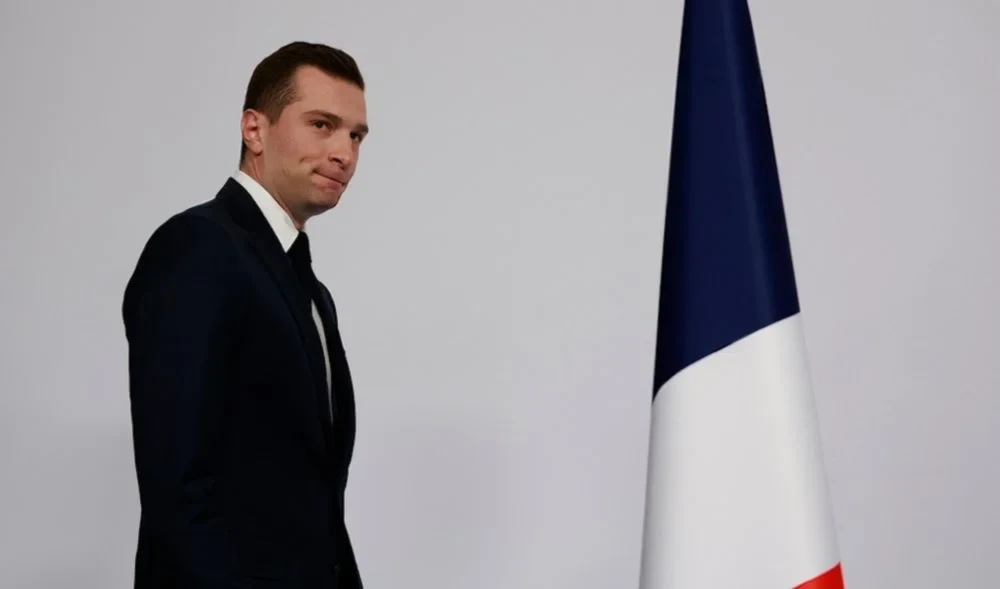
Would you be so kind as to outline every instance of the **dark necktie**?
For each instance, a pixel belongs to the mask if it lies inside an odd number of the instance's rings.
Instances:
[[[306,313],[312,315],[311,303],[314,297],[318,296],[318,282],[312,269],[308,236],[301,231],[289,250],[288,255],[306,295],[307,304]],[[327,388],[328,402],[332,405],[335,401],[331,395],[333,389]],[[333,408],[329,416],[333,419]],[[330,382],[325,381],[328,387]],[[316,335],[320,335],[317,330]]]
[[[311,267],[311,256],[308,235],[301,231],[289,250],[288,255],[302,286],[307,299],[311,301],[314,294],[314,290],[316,278]]]

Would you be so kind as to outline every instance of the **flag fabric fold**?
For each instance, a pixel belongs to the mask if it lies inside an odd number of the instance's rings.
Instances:
[[[747,0],[690,0],[685,4],[677,82],[662,263],[641,578],[641,589],[843,589],[843,585],[802,332],[799,304],[766,102]]]

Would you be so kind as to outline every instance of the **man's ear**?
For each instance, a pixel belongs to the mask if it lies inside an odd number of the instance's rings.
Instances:
[[[248,109],[243,112],[241,119],[241,131],[243,140],[249,152],[255,155],[260,155],[263,150],[263,143],[266,138],[268,122],[264,114],[253,109]]]

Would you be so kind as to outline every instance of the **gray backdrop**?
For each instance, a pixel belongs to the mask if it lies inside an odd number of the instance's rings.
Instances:
[[[130,447],[125,344],[119,314],[122,289],[146,236],[169,214],[210,197],[237,165],[241,98],[252,67],[262,56],[293,38],[324,41],[354,52],[368,78],[372,133],[343,206],[312,223],[318,273],[334,290],[357,383],[360,432],[349,492],[349,520],[368,587],[594,589],[635,588],[638,578],[659,262],[682,1],[321,1],[35,2],[6,0],[0,8],[1,248],[0,585],[15,588],[122,588],[130,586],[138,507]],[[769,98],[846,581],[851,589],[956,587],[988,582],[1000,575],[996,435],[1000,420],[996,355],[1000,341],[997,174],[998,4],[981,0],[811,2],[751,1]]]

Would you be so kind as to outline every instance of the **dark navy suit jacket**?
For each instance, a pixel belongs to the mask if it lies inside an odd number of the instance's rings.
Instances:
[[[354,393],[332,298],[324,285],[316,301],[327,337],[331,368],[333,408],[329,407],[325,362],[308,300],[287,255],[258,207],[241,185],[231,178],[213,199],[170,218],[152,234],[125,289],[122,311],[129,348],[129,374],[135,462],[141,506],[134,584],[135,589],[207,589],[268,587],[361,589],[361,580],[344,519],[344,496],[355,439]]]

